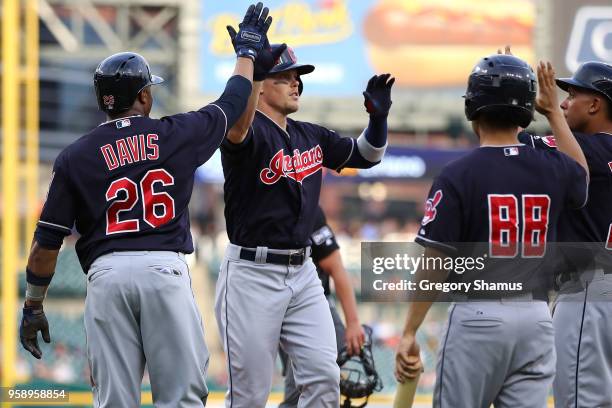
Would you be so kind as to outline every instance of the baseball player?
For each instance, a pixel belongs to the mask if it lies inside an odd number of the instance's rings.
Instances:
[[[303,86],[300,76],[312,72],[315,66],[299,64],[292,49],[287,48],[264,81],[255,82],[246,111],[230,131],[221,148],[224,177],[225,218],[230,242],[227,248],[217,283],[215,313],[226,352],[229,376],[226,406],[256,408],[265,406],[269,391],[279,344],[291,359],[296,387],[300,393],[299,407],[339,407],[339,368],[336,362],[337,349],[333,322],[322,286],[310,257],[310,241],[319,199],[323,166],[338,171],[346,167],[367,168],[380,162],[386,148],[387,131],[386,120],[391,104],[391,87],[394,81],[389,74],[372,77],[364,93],[365,104],[370,115],[369,125],[358,139],[344,138],[332,131],[314,124],[292,120],[287,116],[297,111]]]
[[[152,75],[145,59],[136,53],[124,52],[105,58],[95,70],[94,84],[99,107],[107,114],[107,120],[62,151],[55,162],[48,196],[38,223],[28,262],[26,297],[20,329],[21,344],[37,359],[42,357],[36,334],[41,331],[44,342],[50,343],[50,332],[43,308],[43,301],[55,269],[57,256],[64,238],[75,228],[80,235],[76,245],[77,254],[87,277],[87,293],[84,317],[94,402],[95,407],[140,407],[140,389],[145,363],[148,368],[155,407],[203,407],[208,393],[205,381],[208,359],[201,318],[191,291],[189,274],[184,254],[193,252],[187,208],[197,167],[208,160],[245,109],[252,86],[253,62],[262,50],[271,21],[262,5],[249,7],[241,26],[242,36],[237,48],[237,60],[233,76],[228,81],[224,92],[218,100],[196,111],[155,119],[149,117],[153,101],[151,86],[163,82],[162,78]]]
[[[546,66],[538,67],[540,91],[536,102],[535,77],[530,67],[519,58],[509,55],[492,55],[481,60],[470,74],[465,100],[466,116],[480,140],[480,147],[444,168],[432,185],[426,210],[416,241],[425,247],[425,257],[450,257],[460,251],[468,255],[471,243],[484,243],[492,266],[509,267],[515,282],[525,282],[525,289],[516,293],[468,291],[462,294],[466,301],[453,303],[450,307],[447,328],[440,346],[433,407],[453,407],[488,408],[492,404],[497,407],[546,407],[547,393],[555,373],[555,356],[552,321],[545,294],[530,284],[546,271],[541,267],[547,241],[555,239],[557,221],[564,209],[583,206],[587,195],[588,166],[558,107],[547,112],[547,119],[566,155],[559,152],[545,152],[517,143],[518,128],[527,126],[533,118],[534,102],[542,106],[557,106],[553,70]],[[411,303],[396,359],[396,378],[401,382],[416,376],[421,368],[407,357],[419,355],[415,335],[431,305],[432,300]],[[417,271],[417,281],[425,278],[438,282],[447,280],[446,270]],[[498,282],[497,270],[485,268],[478,276],[487,281]],[[451,272],[449,279],[471,278]],[[429,299],[434,299],[437,292],[431,291]],[[482,257],[482,251],[470,255]]]
[[[585,154],[590,169],[589,198],[583,209],[565,212],[559,221],[558,241],[562,241],[573,247],[565,250],[564,267],[558,279],[561,283],[553,316],[557,357],[557,371],[553,385],[556,408],[603,407],[612,406],[612,323],[609,318],[612,314],[612,232],[612,101],[612,66],[601,62],[587,62],[579,67],[572,78],[557,79],[556,84],[569,94],[560,105],[568,124]],[[540,137],[523,133],[518,136],[527,144],[537,148],[556,149],[556,140],[552,137]]]
[[[325,296],[328,301],[336,335],[336,341],[338,353],[346,346],[348,356],[358,354],[364,342],[365,334],[359,320],[354,292],[349,276],[342,262],[340,251],[334,232],[327,223],[323,209],[319,206],[316,212],[314,230],[310,238],[312,243],[311,250],[311,256],[317,270],[317,274],[323,286]],[[284,399],[278,408],[286,408],[297,407],[300,394],[295,385],[292,366],[285,353],[280,349],[280,354],[284,366],[285,384]],[[345,315],[346,327],[344,325],[335,305],[335,301],[331,297],[330,278],[333,279],[335,289]]]

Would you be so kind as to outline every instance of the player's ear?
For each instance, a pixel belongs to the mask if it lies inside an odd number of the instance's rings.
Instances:
[[[604,101],[602,99],[599,95],[594,95],[591,101],[591,103],[589,107],[589,113],[592,114],[596,114],[603,109],[605,109],[604,105]]]
[[[152,102],[152,98],[151,87],[149,86],[145,88],[138,94],[138,96],[139,102],[144,105],[146,106],[147,104]]]

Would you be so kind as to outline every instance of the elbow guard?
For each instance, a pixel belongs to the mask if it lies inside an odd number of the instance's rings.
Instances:
[[[381,147],[376,147],[371,144],[367,139],[365,135],[366,131],[365,129],[358,138],[357,141],[357,145],[359,152],[363,158],[370,162],[375,163],[381,161],[383,157],[387,147],[388,143]]]

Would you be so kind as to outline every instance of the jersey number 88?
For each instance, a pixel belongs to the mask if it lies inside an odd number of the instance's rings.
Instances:
[[[504,258],[515,258],[518,254],[518,246],[520,230],[518,219],[518,198],[514,195],[489,194],[488,199],[489,223],[489,249],[491,257]],[[549,195],[532,195],[526,194],[521,196],[522,204],[522,212],[521,257],[526,258],[543,257],[545,253],[549,218],[550,200]]]

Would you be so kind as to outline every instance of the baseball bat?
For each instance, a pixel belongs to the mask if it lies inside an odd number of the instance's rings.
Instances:
[[[394,401],[393,408],[412,408],[413,405],[419,378],[420,378],[420,372],[417,377],[413,379],[406,380],[403,384],[399,382],[396,391]]]

